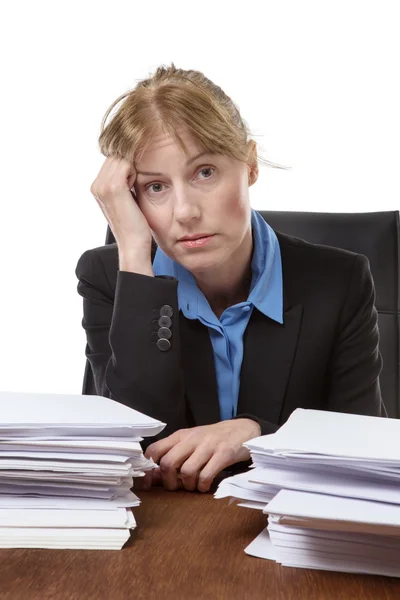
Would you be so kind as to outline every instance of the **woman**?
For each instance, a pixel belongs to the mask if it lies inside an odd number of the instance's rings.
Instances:
[[[99,144],[106,159],[91,188],[117,243],[85,251],[76,267],[79,294],[84,298],[83,326],[87,336],[86,354],[92,369],[97,392],[167,423],[167,427],[145,450],[160,466],[152,478],[161,479],[166,489],[208,490],[215,476],[225,468],[250,459],[242,443],[249,439],[276,431],[296,407],[375,415],[383,412],[379,384],[381,366],[374,287],[366,256],[313,244],[272,230],[249,204],[249,188],[258,178],[257,148],[236,106],[221,89],[197,71],[176,69],[173,63],[169,68],[159,67],[155,74],[115,101],[104,116]],[[124,102],[106,126],[107,115],[124,98]]]

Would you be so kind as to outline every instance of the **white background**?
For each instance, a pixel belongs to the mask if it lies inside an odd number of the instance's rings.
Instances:
[[[395,0],[306,0],[179,2],[175,0],[142,2],[85,0],[64,2],[14,0],[0,8],[1,104],[1,181],[2,213],[1,250],[1,354],[0,389],[80,393],[85,362],[85,334],[81,326],[83,300],[76,292],[75,265],[84,250],[104,244],[107,224],[89,189],[104,159],[96,146],[102,117],[112,101],[163,64],[201,71],[224,89],[238,105],[266,159],[291,167],[288,171],[261,167],[258,181],[249,191],[255,209],[355,212],[399,209],[400,189],[400,87],[399,68],[400,46],[400,3]]]

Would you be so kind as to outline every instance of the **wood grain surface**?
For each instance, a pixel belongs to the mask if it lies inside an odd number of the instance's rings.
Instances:
[[[266,525],[266,517],[258,511],[228,505],[228,500],[214,500],[212,493],[168,492],[159,487],[146,492],[138,492],[143,504],[134,511],[138,526],[130,540],[121,551],[16,549],[0,549],[0,600],[61,600],[183,599],[201,599],[336,600],[367,600],[400,599],[400,579],[363,575],[356,575],[281,567],[270,561],[247,556],[243,550]]]

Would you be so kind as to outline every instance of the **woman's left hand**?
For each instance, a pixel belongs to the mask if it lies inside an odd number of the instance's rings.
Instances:
[[[148,446],[144,456],[152,459],[161,466],[153,476],[153,481],[160,477],[165,488],[172,491],[179,489],[181,480],[183,488],[189,491],[197,490],[204,492],[209,490],[213,480],[218,473],[232,464],[250,459],[250,453],[242,444],[247,441],[262,434],[260,425],[252,419],[243,418],[239,419],[228,420],[209,425],[179,430],[167,437]]]

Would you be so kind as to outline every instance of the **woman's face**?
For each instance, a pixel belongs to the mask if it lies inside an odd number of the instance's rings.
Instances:
[[[194,274],[201,274],[203,270],[220,266],[238,253],[246,235],[250,235],[251,210],[249,201],[248,188],[257,178],[257,172],[251,171],[249,166],[224,155],[208,154],[197,156],[202,150],[188,134],[181,134],[190,154],[188,159],[169,135],[160,132],[147,148],[140,162],[135,164],[137,178],[134,187],[139,206],[148,222],[158,245],[169,257],[178,262]],[[180,239],[187,236],[197,236],[201,234],[212,236],[203,244],[185,243]],[[143,174],[151,172],[156,174]]]

